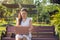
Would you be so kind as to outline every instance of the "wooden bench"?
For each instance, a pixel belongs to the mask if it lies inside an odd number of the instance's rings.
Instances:
[[[55,27],[53,26],[34,26],[32,34],[32,40],[58,40],[56,36],[55,35]],[[4,40],[15,40],[15,33],[14,28],[16,27],[12,26],[7,26],[6,29],[5,35],[2,34],[2,35],[1,39]]]

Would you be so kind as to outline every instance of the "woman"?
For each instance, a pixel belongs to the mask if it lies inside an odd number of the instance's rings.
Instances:
[[[27,17],[28,11],[26,10],[28,9],[22,8],[18,15],[18,17],[17,21],[16,26],[25,27],[29,27],[29,34],[28,35],[24,35],[23,33],[23,35],[19,34],[16,34],[16,40],[19,40],[25,37],[27,40],[31,40],[32,36],[31,31],[33,27],[32,28],[32,23],[31,19]]]

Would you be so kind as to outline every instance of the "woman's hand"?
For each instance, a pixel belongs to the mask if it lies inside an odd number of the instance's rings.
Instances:
[[[32,28],[29,28],[29,32],[32,32]]]

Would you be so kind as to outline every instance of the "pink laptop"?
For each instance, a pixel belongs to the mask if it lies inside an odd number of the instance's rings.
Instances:
[[[29,27],[15,27],[15,33],[18,34],[28,34],[29,32]]]

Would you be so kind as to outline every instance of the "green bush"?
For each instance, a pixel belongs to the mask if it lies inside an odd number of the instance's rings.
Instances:
[[[51,19],[51,24],[54,25],[55,25],[55,31],[57,36],[59,34],[60,36],[60,9],[59,5],[57,6],[56,7],[58,11],[59,9],[59,12],[58,12],[54,15],[52,21]]]

